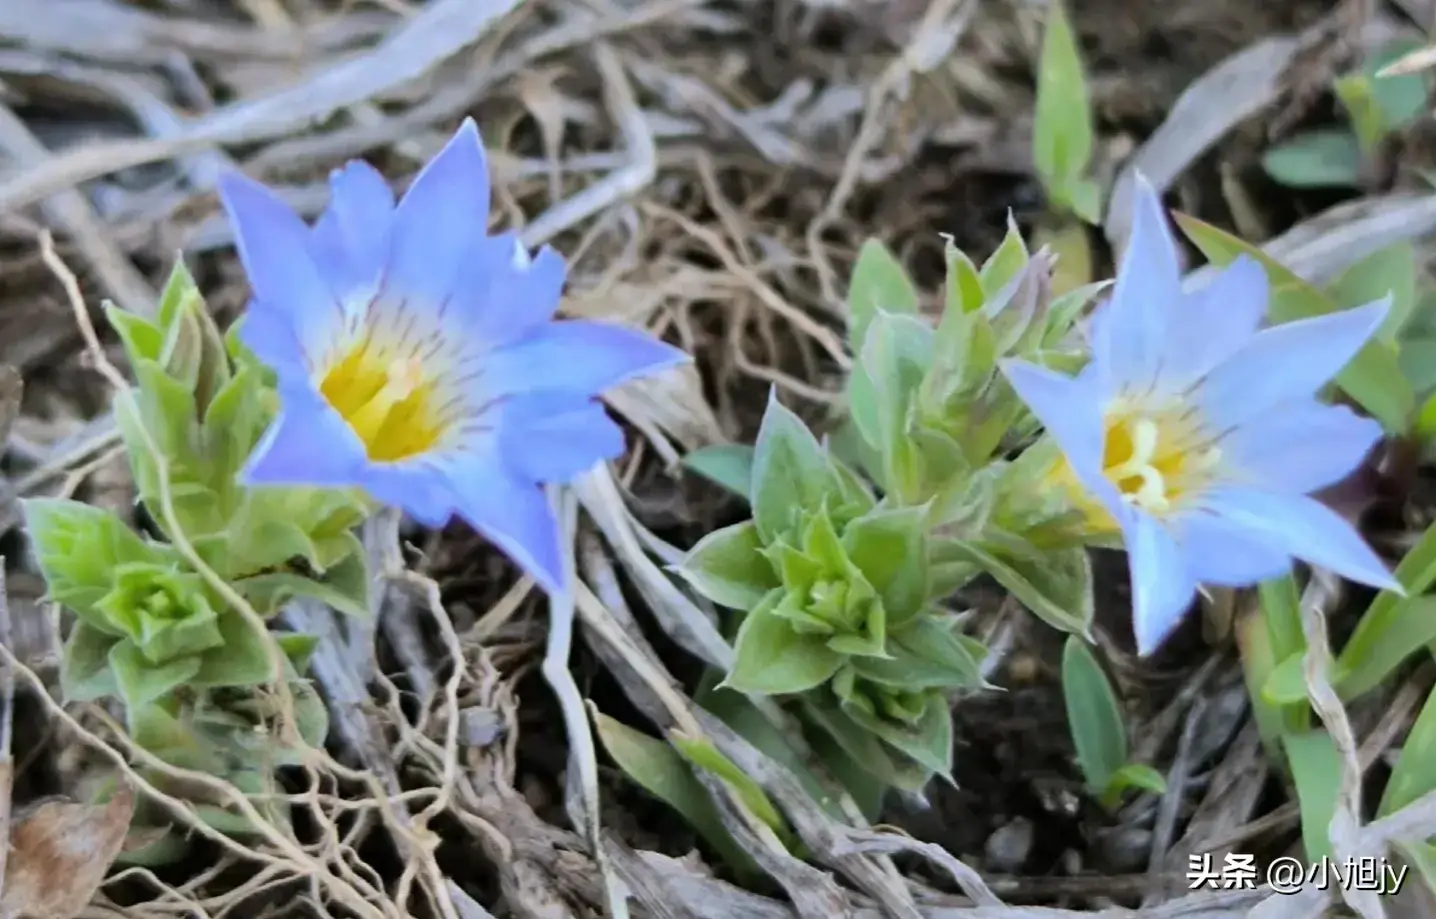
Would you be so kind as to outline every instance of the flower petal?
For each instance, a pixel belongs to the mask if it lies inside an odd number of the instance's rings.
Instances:
[[[265,364],[274,371],[281,382],[300,384],[308,378],[308,360],[296,336],[293,326],[281,315],[273,311],[255,308],[252,303],[242,316],[238,332],[239,341]]]
[[[1303,494],[1329,486],[1345,478],[1359,466],[1383,434],[1382,426],[1372,419],[1360,416],[1345,406],[1329,406],[1310,399],[1304,399],[1294,404],[1283,406],[1229,432],[1220,443],[1224,458],[1241,480],[1257,487],[1288,493]]]
[[[1384,589],[1399,589],[1398,583],[1385,564],[1365,542],[1356,530],[1340,516],[1312,498],[1247,488],[1227,488],[1209,495],[1204,502],[1208,508],[1250,532],[1258,539],[1312,564],[1328,569],[1353,581]]]
[[[454,516],[455,492],[446,470],[431,456],[394,463],[367,463],[356,482],[377,502],[401,508],[422,525],[435,529],[443,527]]]
[[[362,444],[339,415],[331,409],[311,387],[300,385],[280,387],[281,409],[240,472],[239,481],[246,485],[303,485],[344,487],[358,484],[358,476],[367,459]]]
[[[1100,474],[1104,435],[1097,376],[1088,373],[1072,378],[1033,364],[1017,360],[1004,360],[998,365],[1019,397],[1053,438],[1075,470],[1089,475]]]
[[[454,314],[461,317],[476,338],[489,347],[499,347],[516,341],[554,318],[567,275],[567,265],[560,254],[546,245],[532,259],[523,248],[516,233],[507,232],[474,240],[469,256],[460,267],[455,289]]]
[[[339,263],[334,270],[343,272],[348,286],[364,293],[363,299],[368,299],[378,284],[387,266],[394,207],[393,192],[383,177],[373,167],[362,161],[352,161],[330,174],[331,202],[317,223],[314,231],[321,248]]]
[[[539,394],[516,397],[504,403],[500,445],[505,459],[519,474],[536,482],[567,482],[592,468],[597,462],[619,458],[626,448],[623,432],[597,400]]]
[[[1173,392],[1183,391],[1242,348],[1255,336],[1266,314],[1269,298],[1269,283],[1264,267],[1251,256],[1241,255],[1220,272],[1204,289],[1184,297],[1172,310],[1160,375],[1162,387]]]
[[[254,294],[256,308],[274,311],[293,324],[298,341],[307,354],[323,345],[344,322],[343,309],[330,280],[321,271],[311,247],[311,231],[289,207],[265,187],[239,174],[221,176],[218,184],[220,197],[235,231],[237,249]]]
[[[1170,532],[1152,516],[1138,511],[1132,511],[1120,517],[1129,559],[1133,613],[1133,627],[1139,656],[1149,655],[1173,632],[1195,598],[1196,582],[1189,570],[1183,551]]]
[[[542,488],[519,475],[491,452],[468,454],[448,470],[457,495],[456,512],[472,527],[501,550],[551,595],[567,588],[559,526]]]
[[[1112,297],[1094,318],[1093,359],[1109,392],[1124,388],[1144,388],[1157,377],[1165,350],[1171,313],[1182,303],[1180,260],[1159,195],[1140,172],[1134,184],[1132,231],[1117,274]]]
[[[489,356],[482,387],[489,397],[534,392],[561,392],[585,396],[596,395],[631,379],[652,374],[691,361],[689,355],[638,330],[608,323],[574,320],[548,324]]]
[[[422,168],[397,206],[394,217],[387,288],[423,304],[439,306],[453,294],[461,265],[471,251],[471,240],[486,233],[490,199],[490,185],[484,149],[474,121],[469,117],[440,152]]]
[[[1344,368],[1382,323],[1391,303],[1390,296],[1374,303],[1313,318],[1285,323],[1258,333],[1248,345],[1210,373],[1198,393],[1208,417],[1220,429],[1237,426],[1260,416],[1265,417],[1277,405],[1310,397]]]
[[[1203,510],[1198,510],[1181,517],[1179,537],[1190,571],[1197,582],[1233,588],[1249,586],[1282,574],[1291,569],[1291,556],[1279,547],[1273,546],[1237,523]]]

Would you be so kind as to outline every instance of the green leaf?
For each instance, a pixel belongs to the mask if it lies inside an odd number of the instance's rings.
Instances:
[[[684,466],[746,501],[753,481],[754,447],[743,444],[715,444],[701,447],[685,455],[681,461]]]
[[[1358,188],[1364,159],[1360,142],[1355,134],[1345,128],[1331,127],[1304,131],[1268,149],[1262,156],[1262,166],[1269,176],[1280,184],[1293,188]]]
[[[1127,763],[1112,773],[1109,782],[1110,789],[1115,791],[1118,796],[1127,789],[1139,789],[1158,794],[1166,793],[1167,785],[1164,775],[1153,768],[1144,764]]]
[[[851,522],[843,533],[842,544],[847,556],[881,597],[890,625],[899,624],[922,610],[929,597],[928,552],[925,508],[899,508],[888,510],[876,510]]]
[[[1054,628],[1086,637],[1095,611],[1092,589],[1091,562],[1084,547],[1055,550],[1047,553],[1002,551],[995,546],[974,542],[944,544],[943,549],[949,559],[974,563],[993,577],[1021,603]]]
[[[1033,162],[1049,197],[1058,205],[1071,206],[1070,188],[1072,181],[1082,176],[1091,160],[1094,142],[1091,105],[1078,45],[1062,2],[1052,2],[1049,6],[1038,70],[1033,146]]]
[[[1287,734],[1284,738],[1287,760],[1296,788],[1299,804],[1306,860],[1311,863],[1332,856],[1329,832],[1341,783],[1342,760],[1331,737],[1324,731]]]
[[[724,827],[716,807],[682,755],[669,744],[640,732],[597,711],[593,711],[595,730],[605,749],[626,776],[678,812],[699,835],[736,871],[753,876],[759,875],[759,868],[748,853],[736,842]]]
[[[938,690],[932,690],[927,693],[926,702],[915,724],[907,725],[873,714],[855,706],[844,704],[843,711],[853,722],[877,737],[884,743],[932,774],[951,780],[953,745],[951,713],[946,700]]]
[[[935,333],[931,326],[916,318],[881,312],[871,323],[858,362],[854,367],[849,382],[853,418],[862,433],[883,457],[882,483],[890,498],[904,504],[922,502],[916,493],[921,475],[919,458],[907,436],[907,421],[913,397],[933,363]]]
[[[710,600],[732,609],[748,610],[759,604],[769,592],[781,585],[771,563],[762,554],[763,544],[755,524],[751,520],[712,532],[699,541],[688,554],[678,568],[678,573],[692,586]]]
[[[716,680],[709,680],[706,674],[704,682],[693,698],[701,707],[710,712],[766,755],[788,768],[800,782],[810,797],[817,802],[835,819],[842,819],[843,810],[828,793],[803,758],[792,745],[788,733],[779,729],[745,696],[732,690],[716,688]],[[830,768],[835,764],[830,760],[820,757],[815,760]],[[802,740],[808,739],[801,736],[793,739]]]
[[[1073,178],[1067,188],[1068,203],[1074,215],[1090,225],[1100,225],[1102,218],[1102,187],[1095,181],[1088,178]]]
[[[1347,112],[1353,132],[1357,138],[1363,154],[1368,157],[1374,155],[1387,131],[1384,115],[1376,99],[1371,78],[1365,74],[1358,72],[1338,78],[1333,85],[1334,93]]]
[[[121,696],[129,708],[140,708],[161,698],[174,689],[189,682],[199,670],[200,662],[198,657],[182,657],[157,665],[148,661],[131,641],[123,640],[113,645],[107,656]]]
[[[848,298],[849,347],[856,353],[860,351],[866,336],[868,326],[878,311],[916,315],[919,307],[919,294],[901,264],[887,247],[878,239],[868,238],[861,247],[851,275]]]
[[[164,334],[158,326],[138,314],[122,309],[110,303],[106,303],[104,309],[105,317],[120,339],[128,361],[132,366],[141,360],[159,361],[164,344]]]
[[[1380,801],[1377,813],[1378,818],[1394,814],[1436,787],[1436,690],[1429,694],[1418,716],[1412,725],[1402,745]]]
[[[1099,796],[1112,785],[1113,777],[1127,760],[1128,742],[1122,711],[1115,693],[1101,667],[1080,637],[1073,635],[1066,640],[1062,662],[1062,685],[1070,729],[1076,750],[1078,762],[1090,791]]]
[[[755,447],[752,489],[753,519],[764,543],[769,543],[796,526],[799,513],[818,508],[825,497],[840,491],[841,485],[825,451],[807,427],[795,414],[780,403],[773,388],[760,428]]]
[[[992,299],[1010,285],[1027,266],[1030,259],[1025,240],[1010,210],[1007,216],[1007,228],[1003,240],[982,266],[979,276],[985,302]]]
[[[978,270],[969,257],[956,246],[954,240],[948,235],[944,247],[946,270],[944,316],[977,312],[984,304],[986,296]]]
[[[791,836],[791,831],[784,817],[772,803],[760,785],[723,754],[706,738],[693,738],[676,729],[669,732],[669,740],[689,763],[716,776],[728,785],[751,812],[786,842]]]
[[[125,632],[95,610],[96,604],[112,590],[115,570],[122,564],[144,562],[162,565],[175,562],[178,557],[167,547],[147,542],[136,534],[113,512],[68,499],[38,498],[21,500],[28,534],[51,599],[68,607],[95,627],[120,637]]]
[[[1282,708],[1265,698],[1264,689],[1278,663],[1272,652],[1271,638],[1261,615],[1249,615],[1236,618],[1235,633],[1246,690],[1261,739],[1268,755],[1275,761],[1280,761],[1282,749],[1280,743],[1284,719]]]
[[[1390,591],[1382,591],[1375,597],[1337,657],[1337,666],[1343,677],[1336,687],[1344,700],[1355,699],[1380,685],[1412,653],[1436,640],[1436,597],[1422,596],[1436,581],[1436,524],[1426,530],[1397,566],[1394,575],[1406,590],[1406,598]]]
[[[1267,272],[1271,287],[1270,316],[1274,322],[1280,323],[1334,312],[1338,307],[1328,297],[1255,247],[1211,225],[1183,214],[1174,214],[1175,220],[1190,239],[1214,265],[1224,266],[1241,254],[1247,254],[1261,263]],[[1374,339],[1366,344],[1336,377],[1336,383],[1391,433],[1405,434],[1415,405],[1415,395],[1402,373],[1396,351],[1388,343]]]
[[[855,657],[845,663],[864,679],[900,691],[918,691],[936,688],[950,689],[983,685],[980,659],[955,630],[955,625],[944,617],[925,615],[913,619],[890,634],[887,643],[890,658]]]
[[[61,670],[61,686],[66,702],[85,702],[119,694],[119,686],[110,667],[108,656],[111,649],[119,639],[80,620],[76,622],[64,645]]]
[[[1388,44],[1379,52],[1369,56],[1361,71],[1371,79],[1371,91],[1387,131],[1399,130],[1414,121],[1428,110],[1430,102],[1430,90],[1424,73],[1414,73],[1377,77],[1378,72],[1410,53],[1426,46],[1424,41],[1413,39],[1399,39]]]
[[[1351,266],[1327,288],[1326,295],[1340,308],[1355,308],[1391,296],[1391,307],[1377,336],[1396,349],[1398,336],[1411,315],[1416,302],[1416,255],[1412,244],[1402,241],[1380,249]]]
[[[363,558],[351,556],[330,570],[323,581],[290,572],[263,574],[237,580],[232,584],[262,616],[272,615],[289,600],[302,597],[318,600],[340,612],[357,617],[367,617],[370,612],[367,594],[368,573]]]
[[[735,642],[735,657],[732,669],[722,684],[740,692],[770,695],[799,693],[822,684],[835,673],[844,657],[829,647],[824,635],[798,635],[789,621],[774,613],[783,596],[783,590],[776,590],[744,617]]]
[[[1277,663],[1268,676],[1266,682],[1261,688],[1261,697],[1269,703],[1278,706],[1291,706],[1306,702],[1308,698],[1308,689],[1304,670],[1306,657],[1304,650],[1289,655]]]
[[[806,719],[824,732],[844,751],[848,758],[884,784],[912,792],[920,791],[932,780],[932,771],[905,756],[897,755],[897,751],[885,744],[871,732],[854,721],[848,714],[835,704],[810,698],[803,698],[802,709]]]
[[[221,647],[208,652],[198,659],[192,682],[196,687],[239,687],[263,685],[270,682],[272,674],[267,636],[260,636],[238,613],[226,613],[218,622],[225,641]]]

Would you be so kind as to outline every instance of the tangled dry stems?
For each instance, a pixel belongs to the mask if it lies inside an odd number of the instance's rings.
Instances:
[[[0,183],[0,232],[29,252],[39,228],[20,209],[34,203],[86,275],[88,299],[50,248],[8,264],[0,356],[41,380],[55,418],[26,414],[12,447],[31,467],[11,482],[11,495],[87,489],[117,460],[117,436],[91,395],[41,366],[51,354],[75,365],[74,326],[37,273],[54,269],[78,320],[90,367],[123,386],[85,312],[102,295],[140,313],[154,308],[153,271],[184,249],[220,308],[243,302],[228,232],[210,191],[218,171],[234,167],[283,186],[286,197],[311,216],[325,203],[324,172],[350,156],[374,156],[401,186],[464,112],[478,113],[494,160],[496,211],[532,245],[558,241],[574,266],[565,312],[645,324],[699,356],[703,370],[630,386],[610,401],[641,437],[618,471],[596,470],[558,500],[574,546],[576,593],[550,601],[541,669],[563,712],[568,753],[565,811],[573,832],[550,824],[518,790],[518,681],[533,664],[532,645],[507,638],[535,604],[527,580],[487,597],[476,615],[441,602],[437,536],[412,563],[401,551],[397,519],[372,521],[365,538],[379,582],[372,624],[348,622],[317,605],[296,602],[282,616],[286,626],[324,636],[313,670],[332,709],[334,754],[307,748],[299,788],[282,799],[309,817],[304,837],[270,823],[225,782],[172,769],[132,746],[103,709],[59,704],[37,665],[5,646],[4,659],[42,701],[52,724],[154,799],[176,825],[211,842],[218,856],[178,886],[136,867],[119,873],[90,912],[106,916],[489,916],[476,891],[520,917],[606,915],[813,917],[1073,916],[1065,911],[1003,906],[992,885],[941,847],[864,827],[850,801],[845,825],[820,812],[792,776],[690,701],[642,633],[619,583],[630,584],[662,631],[698,660],[724,667],[732,654],[711,617],[659,568],[678,554],[629,511],[635,484],[671,469],[684,449],[751,433],[764,389],[773,384],[817,414],[830,410],[849,360],[842,343],[843,276],[864,235],[883,235],[915,265],[940,245],[935,229],[961,229],[978,247],[1001,221],[955,216],[947,195],[971,168],[1023,173],[1030,89],[996,75],[1028,67],[1040,11],[1018,2],[853,3],[845,15],[882,37],[853,53],[815,40],[832,15],[818,6],[672,0],[527,3],[436,0],[423,7],[315,10],[300,23],[275,0],[248,0],[252,28],[166,18],[108,0],[83,0],[89,11],[58,32],[39,4],[0,22],[0,74],[43,104],[97,103],[139,125],[143,136],[91,140],[55,154],[38,121],[0,103],[0,148],[12,164]],[[658,728],[709,739],[757,781],[787,813],[817,865],[794,860],[724,784],[709,782],[725,825],[786,893],[788,903],[725,885],[691,862],[633,848],[604,826],[588,707],[570,669],[576,637],[618,682],[628,700]],[[1135,167],[1167,186],[1239,121],[1276,100],[1291,56],[1329,33],[1329,21],[1299,37],[1266,39],[1196,82],[1119,175],[1112,214]],[[1171,838],[1212,665],[1150,725],[1153,745],[1181,732],[1146,881],[1157,891],[1185,851],[1211,851],[1263,830],[1244,810],[1207,824],[1210,789],[1181,840]],[[1361,828],[1357,780],[1421,697],[1370,730],[1362,747],[1314,655],[1308,675],[1316,708],[1345,753],[1342,852],[1375,851],[1385,839],[1429,834],[1436,806],[1424,799],[1395,817]],[[1323,274],[1390,240],[1436,228],[1430,200],[1371,199],[1272,244],[1303,273]],[[188,803],[145,784],[140,767],[245,809],[262,833],[245,843],[211,831]],[[1195,917],[1312,907],[1257,891],[1190,897],[1149,906],[1141,915]],[[898,871],[889,855],[913,851],[941,868],[965,897],[944,896]],[[399,869],[385,873],[367,856],[379,838],[397,851]],[[1381,31],[1368,9],[1341,33]],[[374,657],[376,640],[397,665],[392,678]],[[1097,78],[1097,91],[1118,99],[1129,88]],[[1231,71],[1244,67],[1243,98],[1233,101]],[[1105,229],[1118,248],[1124,231],[1115,217]],[[1311,647],[1327,647],[1309,612]],[[766,700],[753,700],[779,724],[784,715]],[[923,162],[934,144],[949,162]],[[481,863],[481,879],[454,873]]]

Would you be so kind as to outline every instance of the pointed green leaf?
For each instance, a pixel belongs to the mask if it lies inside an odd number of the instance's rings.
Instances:
[[[120,694],[130,708],[142,707],[161,698],[174,689],[189,682],[199,670],[200,662],[198,657],[178,658],[160,665],[150,664],[131,641],[124,640],[112,645],[108,655],[109,663],[115,677]]]
[[[849,523],[842,537],[842,544],[847,556],[881,597],[890,625],[903,622],[920,611],[927,601],[929,588],[927,556],[926,508],[900,508],[875,511]]]
[[[1123,714],[1115,692],[1100,665],[1080,637],[1068,636],[1064,649],[1062,664],[1062,683],[1070,730],[1076,750],[1078,762],[1090,791],[1097,795],[1103,794],[1111,784],[1113,776],[1127,760],[1128,743]]]
[[[1341,785],[1342,760],[1333,740],[1325,731],[1318,730],[1302,733],[1286,734],[1283,739],[1289,765],[1298,796],[1306,861],[1312,862],[1331,857],[1330,827]]]
[[[109,663],[108,654],[119,639],[89,625],[83,620],[76,622],[64,645],[61,670],[61,686],[66,702],[85,702],[119,694],[119,688]]]
[[[945,545],[944,550],[951,559],[969,561],[978,565],[1015,596],[1017,600],[1050,625],[1066,632],[1086,636],[1095,611],[1092,589],[1091,563],[1084,547],[1077,547],[1040,554],[1035,552],[1018,554],[973,542]]]
[[[731,608],[745,610],[753,608],[772,590],[781,586],[772,565],[761,553],[763,546],[755,524],[750,520],[708,534],[694,546],[678,569],[678,573],[693,587],[712,601]]]
[[[237,613],[229,613],[221,617],[219,625],[224,638],[224,645],[196,659],[197,666],[193,676],[193,684],[198,687],[237,687],[263,685],[269,682],[272,675],[267,636],[261,636]]]
[[[920,296],[901,264],[892,253],[879,239],[868,238],[861,247],[850,280],[848,300],[849,343],[854,352],[860,351],[868,326],[878,311],[908,314],[917,314]]]
[[[953,239],[948,235],[944,247],[946,267],[945,302],[944,315],[970,313],[981,309],[986,299],[978,269],[966,254],[957,248]]]
[[[1383,683],[1388,675],[1416,650],[1436,640],[1436,598],[1422,595],[1436,583],[1436,524],[1426,530],[1397,566],[1394,575],[1406,590],[1405,598],[1391,591],[1382,591],[1373,600],[1338,656],[1337,664],[1344,677],[1336,686],[1344,699],[1355,699]]]
[[[1377,811],[1378,818],[1396,813],[1423,795],[1436,789],[1436,690],[1429,694],[1418,716],[1409,730],[1388,780]]]
[[[789,622],[773,612],[783,597],[782,590],[776,590],[744,617],[735,642],[735,657],[732,670],[724,681],[724,685],[740,692],[773,695],[799,693],[822,684],[836,672],[843,657],[828,647],[823,636],[797,634]]]
[[[743,444],[716,444],[701,447],[683,456],[682,462],[685,467],[711,481],[745,501],[749,500],[749,493],[753,479],[754,447]]]
[[[764,542],[770,542],[796,525],[799,512],[817,508],[825,497],[839,491],[840,484],[825,451],[803,422],[777,400],[776,391],[772,389],[755,446],[752,491],[753,519]]]
[[[729,785],[752,813],[782,838],[791,836],[791,831],[784,817],[772,803],[760,785],[723,754],[707,738],[691,738],[679,730],[669,731],[669,740],[690,764],[713,774]]]
[[[1079,48],[1063,4],[1055,0],[1049,5],[1037,75],[1037,92],[1033,139],[1033,162],[1048,194],[1059,205],[1070,206],[1070,183],[1085,172],[1092,156],[1094,140],[1091,105]]]
[[[1116,790],[1119,794],[1127,789],[1138,789],[1158,794],[1166,793],[1167,785],[1164,775],[1153,768],[1144,764],[1126,763],[1113,773],[1110,779],[1111,788]]]
[[[1363,160],[1363,155],[1358,137],[1347,128],[1331,127],[1304,131],[1268,149],[1262,156],[1262,167],[1272,179],[1291,188],[1349,188],[1359,186]]]
[[[1002,242],[982,266],[979,275],[985,299],[993,298],[1011,283],[1028,264],[1030,257],[1025,241],[1013,215],[1009,210],[1007,217],[1007,229]]]
[[[1416,259],[1414,247],[1407,241],[1385,246],[1346,269],[1324,292],[1338,308],[1355,308],[1391,296],[1393,301],[1377,337],[1396,348],[1397,337],[1410,317],[1416,301]]]
[[[885,744],[871,732],[859,725],[835,704],[804,697],[801,704],[805,717],[829,736],[847,755],[851,760],[883,783],[907,791],[916,792],[924,788],[932,779],[932,771],[907,757]]]
[[[753,860],[724,827],[717,810],[703,785],[695,778],[683,756],[669,744],[638,731],[596,711],[593,715],[596,732],[605,749],[626,776],[678,812],[709,845],[735,870],[756,876],[759,869]]]

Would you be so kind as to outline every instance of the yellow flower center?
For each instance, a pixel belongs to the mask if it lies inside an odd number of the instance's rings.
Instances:
[[[340,415],[364,444],[369,459],[376,462],[395,462],[426,452],[439,441],[445,426],[438,410],[440,403],[435,382],[415,355],[398,358],[375,347],[366,339],[360,341],[326,371],[320,385],[321,395]]]
[[[1222,461],[1221,451],[1190,412],[1178,407],[1157,409],[1116,404],[1105,413],[1102,475],[1115,487],[1126,502],[1159,518],[1171,513],[1212,481],[1213,474]],[[1099,532],[1115,530],[1118,524],[1106,508],[1082,487],[1063,458],[1051,475],[1054,484],[1067,489],[1093,529]]]

